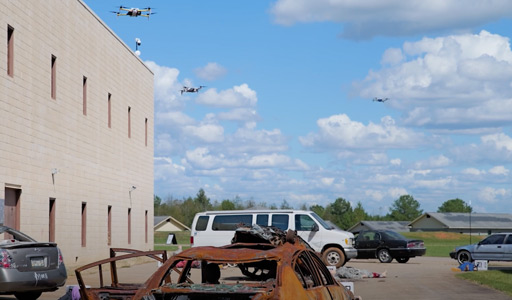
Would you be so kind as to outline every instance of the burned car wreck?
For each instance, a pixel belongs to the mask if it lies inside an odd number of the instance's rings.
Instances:
[[[292,231],[284,232],[274,227],[260,227],[256,225],[252,227],[242,227],[237,230],[231,244],[221,247],[197,247],[189,249],[175,255],[169,259],[148,278],[146,282],[122,296],[118,291],[122,286],[113,287],[108,295],[109,286],[102,289],[87,289],[85,283],[80,283],[82,299],[115,299],[166,300],[177,299],[181,300],[210,299],[354,299],[354,296],[336,281],[318,255],[299,237]]]

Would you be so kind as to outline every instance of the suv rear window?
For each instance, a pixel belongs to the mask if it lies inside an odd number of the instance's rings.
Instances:
[[[223,216],[215,216],[213,222],[212,230],[217,231],[233,231],[237,229],[241,225],[248,225],[248,226],[252,225],[252,215],[227,215]]]
[[[204,231],[206,230],[209,218],[208,216],[200,216],[197,221],[195,230],[198,231]]]
[[[289,215],[285,214],[273,214],[272,217],[272,226],[274,226],[280,229],[285,231],[288,229],[289,219]]]

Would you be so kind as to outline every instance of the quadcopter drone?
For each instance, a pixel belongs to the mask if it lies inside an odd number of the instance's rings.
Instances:
[[[390,99],[388,98],[379,98],[375,97],[374,99],[373,97],[373,101],[381,102],[385,102]]]
[[[122,6],[120,6],[118,11],[111,11],[111,12],[116,14],[116,16],[125,16],[136,17],[140,16],[147,17],[149,20],[150,15],[154,14],[156,13],[151,12],[151,8],[149,7],[140,9],[138,8],[130,8]]]
[[[198,93],[200,89],[207,86],[200,86],[197,88],[193,87],[189,87],[183,86],[184,87],[180,90],[181,94],[186,93]]]

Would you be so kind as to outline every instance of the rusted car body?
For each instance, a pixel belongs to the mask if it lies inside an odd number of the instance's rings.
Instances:
[[[142,285],[120,285],[98,289],[87,289],[83,281],[79,280],[82,299],[162,300],[227,299],[339,299],[347,300],[356,298],[336,281],[318,255],[304,242],[292,232],[282,235],[262,235],[256,236],[252,232],[246,231],[234,236],[233,244],[220,247],[195,247],[175,255],[166,261]],[[103,261],[110,262],[118,260],[124,256],[117,256]],[[141,252],[127,255],[141,255]]]
[[[141,257],[149,257],[162,264],[167,260],[167,252],[163,250],[151,251],[143,251],[131,249],[119,248],[110,248],[110,258],[98,261],[81,267],[75,270],[77,281],[80,287],[80,291],[81,299],[123,299],[128,300],[136,293],[138,289],[144,287],[144,283],[124,283],[119,281],[118,274],[118,263],[126,260],[135,259]],[[81,274],[95,268],[97,268],[99,279],[99,288],[91,288],[84,282],[83,275]],[[107,279],[103,277],[104,269],[110,269],[110,278]],[[123,255],[117,255],[120,253],[128,253]],[[109,281],[108,285],[104,282]]]

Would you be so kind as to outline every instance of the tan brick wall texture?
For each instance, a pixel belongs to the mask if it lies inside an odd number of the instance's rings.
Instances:
[[[122,247],[146,250],[153,248],[153,126],[154,118],[153,95],[153,74],[133,52],[80,0],[51,0],[39,1],[1,0],[0,5],[0,107],[0,206],[4,203],[6,187],[21,190],[19,201],[19,229],[39,241],[48,241],[50,229],[50,198],[55,200],[55,239],[62,251],[68,267],[81,265],[107,257],[109,247]],[[8,75],[8,27],[13,28],[13,76]],[[56,98],[51,97],[51,66],[52,56],[56,57]],[[82,246],[82,203],[86,203],[86,246]],[[111,246],[108,245],[108,206],[111,210],[112,229]],[[83,78],[86,77],[86,115],[83,110]],[[131,208],[131,243],[128,244],[128,212]],[[108,127],[108,103],[109,93],[111,105],[111,128]],[[148,124],[146,146],[145,120]],[[129,119],[131,136],[127,136]]]

